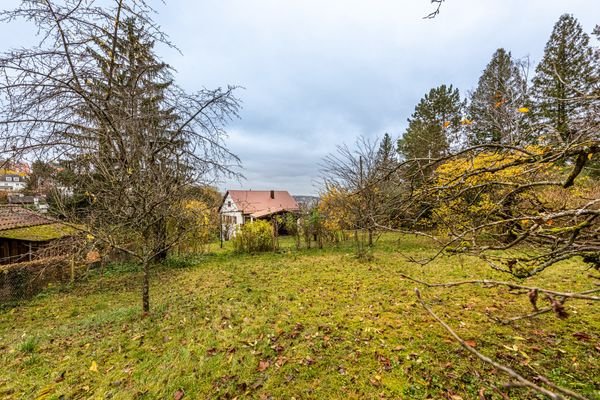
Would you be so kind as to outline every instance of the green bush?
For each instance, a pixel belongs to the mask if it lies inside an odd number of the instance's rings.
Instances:
[[[233,239],[233,244],[236,251],[249,253],[273,250],[273,227],[269,222],[262,220],[257,220],[243,225],[238,229],[234,238]]]

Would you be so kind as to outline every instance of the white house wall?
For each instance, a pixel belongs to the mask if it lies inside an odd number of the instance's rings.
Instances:
[[[236,219],[236,225],[240,225],[243,224],[243,217],[242,213],[237,206],[229,194],[228,194],[223,203],[221,210],[221,214],[225,215],[234,216]]]
[[[243,224],[243,215],[229,194],[227,194],[222,206],[220,212],[222,216],[230,216],[235,218],[235,225],[230,225],[223,223],[222,229],[225,236],[227,238],[233,237],[238,226]]]

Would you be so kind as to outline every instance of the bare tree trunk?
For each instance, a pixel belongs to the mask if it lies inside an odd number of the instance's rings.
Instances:
[[[75,280],[75,260],[74,256],[71,256],[70,261],[70,283],[73,284]]]
[[[150,312],[149,280],[150,266],[150,262],[146,259],[143,263],[143,271],[144,275],[143,278],[142,299],[143,311],[145,315]]]
[[[160,251],[156,254],[154,258],[154,262],[159,263],[163,262],[167,259],[168,253],[167,249],[166,251],[167,231],[166,220],[162,220],[157,223],[154,233],[159,244]]]
[[[279,225],[276,219],[274,219],[272,220],[273,232],[273,251],[276,251],[278,248],[279,244],[278,239],[278,235]]]

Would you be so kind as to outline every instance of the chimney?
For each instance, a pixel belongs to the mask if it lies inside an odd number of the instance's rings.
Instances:
[[[275,198],[275,192],[276,191],[272,190],[270,192],[270,198],[273,199]]]

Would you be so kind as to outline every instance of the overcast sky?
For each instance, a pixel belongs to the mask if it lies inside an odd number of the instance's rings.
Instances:
[[[190,91],[230,84],[243,86],[238,95],[243,101],[241,118],[230,123],[227,144],[242,159],[246,180],[240,182],[224,182],[220,188],[283,189],[296,194],[314,194],[318,192],[318,165],[323,156],[335,150],[335,145],[352,142],[360,135],[376,137],[388,132],[395,138],[401,136],[416,103],[430,88],[442,84],[452,84],[459,88],[463,96],[473,89],[482,70],[497,47],[504,47],[516,57],[529,56],[535,65],[542,56],[544,46],[558,17],[563,13],[574,13],[588,33],[600,22],[600,0],[447,0],[437,18],[428,20],[421,18],[433,9],[428,0],[168,0],[165,5],[156,0],[157,20],[182,52],[162,51],[166,61],[176,69],[178,83]],[[0,30],[0,48],[5,49],[13,45],[15,37],[3,26]]]

